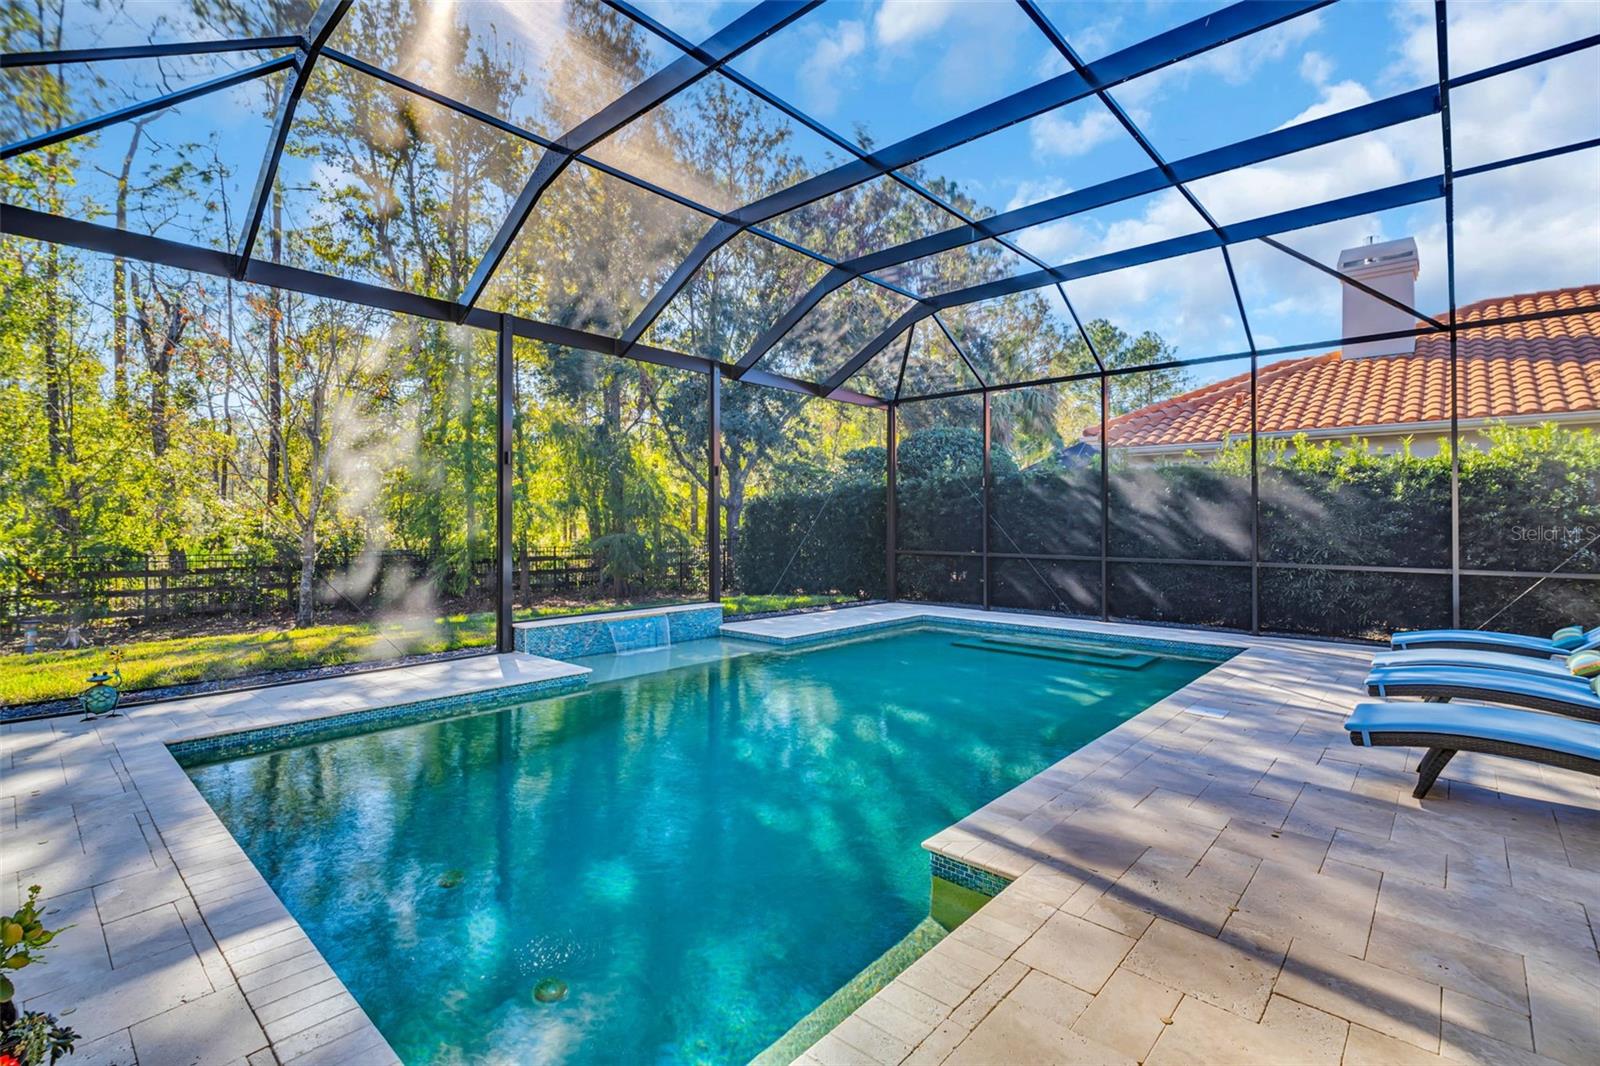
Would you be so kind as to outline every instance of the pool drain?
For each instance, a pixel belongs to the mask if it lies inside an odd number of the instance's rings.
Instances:
[[[567,996],[568,990],[566,983],[556,978],[547,978],[540,981],[533,990],[533,998],[540,1003],[553,1003],[562,1000]]]

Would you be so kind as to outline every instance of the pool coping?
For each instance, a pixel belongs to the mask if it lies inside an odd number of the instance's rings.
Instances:
[[[410,708],[436,717],[532,684],[569,684],[589,671],[568,663],[516,653],[407,667],[377,682],[368,674],[136,706],[124,717],[85,722],[58,718],[5,725],[6,757],[34,771],[41,788],[11,790],[18,830],[43,839],[36,853],[5,864],[13,891],[38,879],[52,896],[92,894],[85,922],[102,941],[121,908],[108,908],[101,898],[132,891],[153,908],[171,903],[184,920],[192,949],[186,958],[176,949],[160,957],[206,989],[166,1001],[147,986],[157,975],[134,967],[111,967],[24,1000],[25,1007],[58,1011],[91,993],[114,993],[96,1025],[79,1015],[86,1048],[150,1047],[138,1034],[160,1031],[179,1048],[197,1035],[248,1029],[245,1053],[267,1052],[283,1064],[395,1062],[394,1052],[189,779],[169,745],[200,745],[267,730],[313,730],[352,716],[388,714]],[[1368,654],[1360,648],[1078,619],[993,614],[970,608],[890,603],[723,624],[721,635],[792,646],[921,624],[962,622],[984,628],[1120,637],[1137,641],[1261,650],[1288,646],[1303,654],[1314,647],[1356,661]],[[970,866],[1004,877],[1020,874],[1003,857],[947,835],[1028,793],[1036,778],[979,809],[923,846]],[[1180,714],[1184,693],[1217,672],[1213,670],[1080,749],[1107,748]],[[100,826],[123,826],[129,805],[141,839],[135,848],[94,848]],[[61,818],[62,803],[71,807],[70,822]]]

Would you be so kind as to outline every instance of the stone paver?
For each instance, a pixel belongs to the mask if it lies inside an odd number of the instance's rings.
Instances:
[[[1477,939],[1440,929],[1432,928],[1386,914],[1376,919],[1365,958],[1372,963],[1526,1015],[1529,1002],[1524,958],[1517,953],[1496,948]]]
[[[1072,1026],[1077,1031],[1139,1061],[1144,1061],[1163,1029],[1174,1022],[1172,1016],[1183,994],[1122,967],[1113,975],[1101,992],[1082,1012]]]
[[[1600,981],[1594,974],[1584,974],[1541,958],[1527,958],[1526,963],[1535,1050],[1542,1055],[1577,1066],[1600,1060]]]
[[[1357,959],[1312,941],[1293,943],[1275,992],[1431,1051],[1437,1051],[1442,992],[1440,986]]]
[[[1135,942],[1132,938],[1069,914],[1057,912],[1013,955],[1016,960],[1090,993],[1096,993],[1116,969]]]
[[[1146,1066],[1219,1066],[1280,1066],[1286,1062],[1304,1066],[1336,1066],[1341,1061],[1349,1024],[1334,1015],[1276,996],[1270,1002],[1260,1023],[1252,1022],[1187,996],[1172,1015],[1172,1024],[1164,1029],[1145,1062]]]
[[[1269,998],[1287,947],[1287,939],[1279,942],[1250,930],[1237,931],[1218,938],[1159,919],[1139,942],[1126,961],[1127,968],[1151,980],[1252,1020],[1259,1018]]]
[[[1132,1066],[1135,1060],[1041,1016],[1020,1004],[1006,999],[943,1061],[954,1066],[993,1066],[998,1063],[1055,1063],[1090,1066]]]

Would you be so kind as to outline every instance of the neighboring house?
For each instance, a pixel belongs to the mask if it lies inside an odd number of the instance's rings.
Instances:
[[[1378,450],[1397,450],[1408,438],[1416,455],[1436,454],[1450,427],[1450,340],[1440,333],[1349,346],[1345,349],[1267,364],[1257,371],[1259,437],[1365,438]],[[1487,327],[1458,335],[1459,430],[1464,448],[1483,441],[1481,430],[1490,423],[1531,424],[1550,422],[1600,429],[1600,310],[1554,318]],[[1250,430],[1250,379],[1247,373],[1207,385],[1108,421],[1109,443],[1122,454],[1142,458],[1213,453],[1225,438],[1246,438]],[[1340,269],[1410,305],[1416,262],[1415,245],[1405,241],[1347,251],[1340,256]],[[1600,307],[1600,284],[1483,300],[1460,308],[1461,323],[1523,315],[1553,308]],[[1393,307],[1345,285],[1345,336],[1365,336],[1412,327],[1409,314],[1396,321]],[[1086,430],[1085,441],[1098,446],[1099,426]]]

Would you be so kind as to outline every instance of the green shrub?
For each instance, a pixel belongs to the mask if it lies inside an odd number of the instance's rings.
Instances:
[[[1260,547],[1262,562],[1359,567],[1450,568],[1450,455],[1376,450],[1362,439],[1322,442],[1301,438],[1259,441]],[[1600,442],[1593,431],[1548,426],[1491,428],[1485,445],[1464,447],[1459,465],[1462,568],[1595,574],[1600,568]],[[1252,539],[1248,440],[1230,442],[1217,455],[1141,463],[1114,458],[1108,479],[1111,556],[1248,562]],[[897,517],[901,549],[950,552],[951,558],[902,557],[897,568],[904,598],[974,602],[981,597],[981,563],[960,557],[983,546],[982,438],[970,428],[939,428],[910,434],[901,444]],[[772,493],[752,503],[738,562],[751,590],[762,591],[796,555],[778,591],[832,591],[883,579],[883,495],[881,483],[858,489],[852,481],[828,496],[813,492]],[[1262,628],[1318,635],[1379,637],[1396,629],[1448,625],[1451,614],[1448,575],[1262,567],[1260,574]],[[990,551],[1002,554],[1099,554],[1099,466],[1041,462],[1022,470],[998,447],[992,453]],[[1120,617],[1244,627],[1250,622],[1250,572],[1247,567],[1113,563],[1108,606]],[[1473,627],[1491,618],[1495,629],[1547,632],[1569,623],[1600,624],[1600,581],[1463,576],[1462,623]],[[995,570],[995,604],[1094,613],[1097,574],[1061,563],[1047,572],[1021,565]]]
[[[752,499],[745,510],[733,564],[741,592],[763,594],[845,594],[880,598],[885,592],[886,490],[882,481],[857,479],[840,482],[831,492],[772,492]]]

